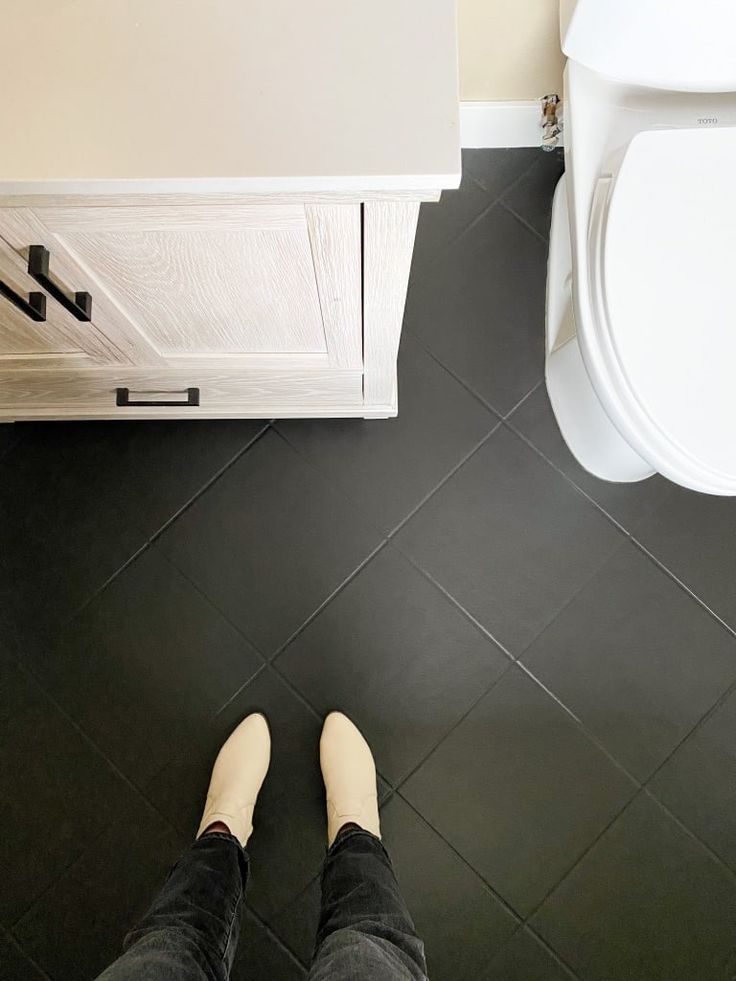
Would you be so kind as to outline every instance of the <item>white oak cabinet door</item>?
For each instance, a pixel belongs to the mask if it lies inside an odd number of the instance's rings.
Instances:
[[[91,323],[130,364],[150,366],[222,366],[254,363],[345,368],[361,367],[362,350],[360,205],[354,204],[315,206],[286,204],[12,208],[0,210],[0,233],[21,257],[34,244],[48,249],[50,273],[91,293]]]
[[[0,239],[0,370],[27,367],[70,367],[74,365],[115,363],[122,360],[120,353],[92,324],[78,321],[62,306],[58,305],[28,273],[26,261]]]

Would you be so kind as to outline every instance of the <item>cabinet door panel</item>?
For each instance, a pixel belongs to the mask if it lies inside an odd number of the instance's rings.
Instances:
[[[176,358],[258,354],[329,354],[305,211],[302,205],[265,206],[161,208],[152,207],[112,208],[36,209],[35,214],[69,258],[85,271],[93,284],[89,291],[105,294],[159,357],[169,361]]]
[[[70,314],[55,305],[51,297],[46,298],[46,320],[39,322],[34,320],[10,301],[6,296],[0,296],[0,367],[21,363],[30,366],[37,362],[45,368],[57,361],[62,364],[69,361],[82,362],[95,352],[94,329],[88,330],[87,344],[84,336],[87,325],[83,328],[77,322],[71,322]],[[0,281],[22,299],[27,301],[30,291],[44,293],[43,289],[27,274],[25,264],[19,255],[0,239]]]

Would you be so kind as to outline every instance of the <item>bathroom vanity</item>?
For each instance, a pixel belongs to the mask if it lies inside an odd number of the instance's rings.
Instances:
[[[3,20],[0,180],[0,419],[330,416],[387,417],[397,413],[396,359],[420,201],[433,201],[460,179],[455,11],[453,0],[375,0],[369,3],[215,0],[205,4],[159,0],[42,2],[13,5]]]

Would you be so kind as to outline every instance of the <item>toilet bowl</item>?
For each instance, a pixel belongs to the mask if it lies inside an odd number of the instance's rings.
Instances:
[[[547,290],[546,383],[555,416],[569,448],[588,471],[609,481],[632,482],[660,473],[685,487],[713,494],[736,495],[736,85],[736,4],[705,0],[698,5],[675,0],[580,0],[561,4],[563,49],[569,58],[565,72],[565,173],[554,195]]]

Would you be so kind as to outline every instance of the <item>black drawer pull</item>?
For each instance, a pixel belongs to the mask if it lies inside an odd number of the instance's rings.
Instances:
[[[75,292],[73,299],[64,292],[49,276],[50,252],[42,245],[33,245],[29,247],[28,266],[28,273],[77,319],[86,322],[91,321],[92,296],[86,291]]]
[[[12,303],[32,320],[38,322],[45,322],[46,318],[46,295],[40,292],[29,292],[27,300],[0,280],[0,294]]]
[[[123,406],[152,407],[160,406],[177,407],[177,406],[188,407],[196,407],[200,405],[200,389],[195,387],[186,389],[187,395],[186,400],[167,400],[163,401],[147,400],[130,400],[130,390],[127,388],[116,388],[116,406]]]

